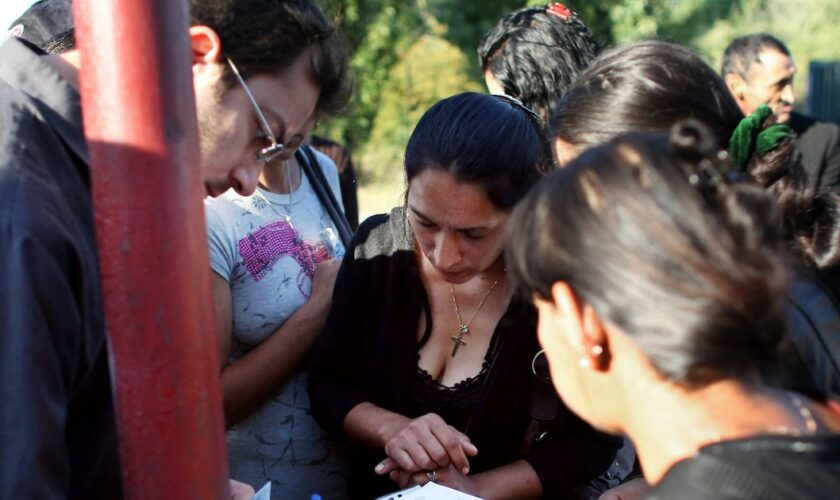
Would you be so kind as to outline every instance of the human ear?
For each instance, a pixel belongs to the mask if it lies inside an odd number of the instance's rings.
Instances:
[[[591,306],[582,302],[567,283],[559,282],[552,285],[552,298],[561,314],[566,320],[563,326],[566,334],[570,336],[570,342],[579,350],[581,367],[602,371],[608,368],[609,360],[607,337],[604,325],[600,318]]]
[[[604,324],[596,312],[590,305],[586,304],[583,308],[582,314],[584,335],[583,336],[583,356],[585,356],[593,370],[604,371],[609,367],[610,353],[608,338]]]
[[[559,308],[554,297],[544,298],[538,294],[534,294],[533,302],[538,312],[538,324],[537,333],[539,342],[550,362],[555,362],[560,365],[567,364],[574,352],[574,346],[579,345],[574,341],[575,337],[569,333],[572,329],[568,324],[569,322],[565,312]]]
[[[567,341],[573,346],[579,347],[583,345],[583,325],[582,310],[580,306],[579,299],[569,285],[565,282],[555,282],[551,288],[552,300],[557,311],[557,316],[562,319],[562,323],[559,327],[561,333],[567,337]]]
[[[578,155],[578,148],[572,144],[562,139],[560,136],[556,136],[552,144],[552,151],[555,163],[557,166],[562,167],[575,159]]]
[[[193,65],[200,64],[217,63],[221,62],[222,56],[222,48],[220,39],[218,35],[212,28],[202,25],[198,25],[189,27],[189,34],[192,53],[192,59]]]
[[[724,80],[728,88],[735,99],[739,101],[743,101],[744,97],[744,92],[746,84],[743,78],[739,75],[733,73],[725,74]]]

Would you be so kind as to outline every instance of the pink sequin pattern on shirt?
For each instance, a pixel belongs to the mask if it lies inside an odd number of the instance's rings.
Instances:
[[[296,230],[287,222],[283,220],[267,225],[256,230],[240,240],[238,244],[238,248],[246,269],[257,282],[269,273],[275,263],[285,256],[293,257],[301,267],[297,279],[297,285],[303,295],[308,296],[303,287],[308,277],[311,281],[318,264],[329,257],[328,251],[321,242],[314,245],[303,241]]]

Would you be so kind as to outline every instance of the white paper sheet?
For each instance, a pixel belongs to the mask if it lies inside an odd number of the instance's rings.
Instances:
[[[479,498],[433,482],[429,482],[422,486],[416,486],[380,497],[375,500],[483,500]]]
[[[271,482],[269,481],[253,496],[253,500],[270,500],[271,496]]]

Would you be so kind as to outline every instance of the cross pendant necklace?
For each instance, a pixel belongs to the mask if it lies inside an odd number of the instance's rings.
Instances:
[[[454,357],[457,352],[458,348],[467,344],[463,339],[463,336],[469,332],[469,326],[464,324],[460,324],[457,336],[452,336],[450,337],[454,344],[453,350],[451,356]]]
[[[493,282],[485,294],[469,321],[464,323],[461,317],[460,312],[455,293],[454,287],[451,283],[449,284],[457,319],[459,326],[459,330],[457,334],[450,337],[454,345],[451,356],[454,357],[461,346],[465,346],[468,344],[464,339],[464,335],[470,333],[470,325],[480,311],[485,302],[489,296],[505,276],[506,268],[504,268],[501,276]]]

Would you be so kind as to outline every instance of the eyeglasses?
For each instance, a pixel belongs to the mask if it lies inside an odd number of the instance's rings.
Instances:
[[[260,127],[263,133],[270,144],[266,147],[260,149],[256,155],[258,160],[267,163],[274,159],[286,149],[284,145],[277,141],[270,127],[266,118],[245,81],[239,72],[237,67],[230,58],[227,58],[227,62],[247,95],[252,105],[257,116]]]

